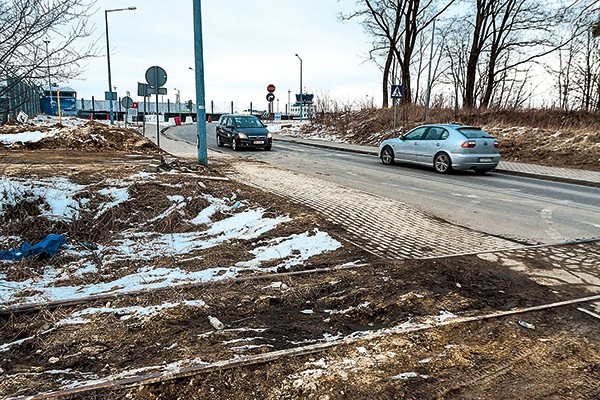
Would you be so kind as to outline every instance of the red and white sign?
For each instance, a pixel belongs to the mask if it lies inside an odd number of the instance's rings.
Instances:
[[[276,89],[275,85],[271,84],[270,83],[267,87],[267,91],[270,93],[273,93]]]
[[[136,109],[138,109],[138,102],[134,102],[133,101],[132,106],[131,108]]]

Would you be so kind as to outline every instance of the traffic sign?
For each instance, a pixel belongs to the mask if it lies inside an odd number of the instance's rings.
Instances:
[[[149,96],[148,89],[149,84],[143,83],[138,82],[138,96],[143,96],[145,97]]]
[[[145,74],[146,80],[149,85],[161,87],[166,83],[167,79],[167,75],[164,69],[158,66],[153,66],[148,69]]]
[[[403,85],[392,85],[391,90],[391,97],[394,98],[401,98],[403,97],[402,92],[403,94]]]
[[[276,89],[275,85],[271,84],[270,83],[267,87],[267,91],[270,93],[273,93]]]
[[[267,101],[271,102],[274,101],[275,97],[276,96],[272,93],[268,93],[266,96]]]
[[[127,96],[121,99],[121,105],[126,109],[132,108],[133,104],[133,101],[131,97]]]
[[[154,94],[165,95],[167,94],[167,88],[161,87],[158,88],[158,90],[153,86],[148,85],[147,87],[147,91],[148,95]]]
[[[117,92],[106,92],[105,90],[105,100],[117,100]]]

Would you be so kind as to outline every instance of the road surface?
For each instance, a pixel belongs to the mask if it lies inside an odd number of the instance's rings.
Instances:
[[[228,147],[216,147],[214,124],[207,124],[207,138],[209,149],[240,157],[267,162],[273,166],[301,173],[327,181],[404,203],[427,213],[456,224],[497,236],[530,243],[552,243],[600,237],[600,189],[596,188],[492,172],[484,176],[479,176],[469,172],[459,172],[449,175],[437,174],[430,169],[402,165],[384,166],[377,157],[312,147],[298,144],[275,141],[271,151],[253,150],[234,152]],[[196,125],[184,125],[169,129],[169,134],[196,147]]]

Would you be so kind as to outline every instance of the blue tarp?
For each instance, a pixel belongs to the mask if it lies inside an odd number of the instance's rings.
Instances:
[[[45,238],[36,244],[32,245],[26,241],[22,245],[20,249],[16,248],[4,251],[0,251],[0,260],[6,260],[19,261],[24,258],[42,254],[46,254],[52,257],[54,256],[60,247],[65,241],[64,236],[59,234],[50,234]]]

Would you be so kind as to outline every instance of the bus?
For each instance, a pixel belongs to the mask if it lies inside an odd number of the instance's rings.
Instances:
[[[58,107],[59,101],[62,115],[67,116],[77,116],[77,95],[76,91],[69,87],[59,87],[54,85],[51,87],[47,87],[43,88],[43,94],[41,98],[41,106],[43,114],[52,115],[58,115]]]

